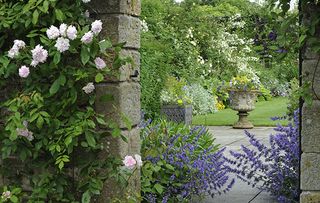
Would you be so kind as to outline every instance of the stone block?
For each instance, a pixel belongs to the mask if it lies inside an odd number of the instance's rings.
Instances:
[[[139,18],[126,15],[119,15],[113,14],[115,15],[102,15],[101,18],[102,21],[105,25],[102,31],[101,36],[105,36],[110,38],[113,44],[124,43],[125,43],[124,47],[128,48],[132,48],[136,49],[140,48],[140,35],[141,23]]]
[[[320,153],[320,118],[320,101],[316,100],[315,99],[310,107],[306,102],[303,106],[302,113],[303,117],[302,118],[301,139],[301,147],[303,152],[311,152]]]
[[[320,190],[320,153],[303,153],[301,157],[301,174],[300,179],[301,189],[305,191],[311,190],[312,191],[316,190]]]
[[[140,134],[140,130],[139,128],[135,128],[130,131],[125,131],[123,132],[125,136],[127,136],[129,139],[129,153],[130,155],[139,154],[140,156],[141,147]]]
[[[319,203],[320,201],[320,192],[302,192],[300,195],[300,203]]]
[[[115,69],[112,70],[110,76],[106,77],[105,81],[109,82],[126,81],[140,81],[140,53],[136,50],[121,49],[120,55],[122,58],[125,57],[129,57],[132,62],[129,62],[119,68]]]
[[[312,82],[312,87],[310,87],[310,92],[311,90],[314,99],[319,99],[320,97],[320,63],[318,63],[318,60],[304,60],[302,64],[302,69],[303,83],[310,82]]]
[[[103,143],[103,152],[101,152],[100,157],[101,158],[107,157],[107,156],[111,154],[113,156],[117,158],[124,158],[125,156],[129,154],[129,143],[125,141],[121,138],[117,137],[112,137],[110,133],[109,135],[104,138]],[[124,135],[127,139],[129,138]]]
[[[92,8],[95,8],[90,12],[94,13],[103,14],[114,14],[116,13],[127,14],[135,16],[139,16],[141,12],[141,0],[92,0],[90,3]]]
[[[122,82],[118,83],[105,83],[96,85],[96,103],[95,105],[97,112],[104,114],[107,118],[112,120],[118,123],[120,128],[127,128],[128,120],[132,126],[136,125],[140,123],[141,116],[140,95],[140,84],[135,82]]]
[[[311,59],[317,60],[320,56],[318,53],[314,52],[308,44],[303,48],[302,52],[303,50],[302,54],[303,60],[311,60],[309,59],[313,60]]]

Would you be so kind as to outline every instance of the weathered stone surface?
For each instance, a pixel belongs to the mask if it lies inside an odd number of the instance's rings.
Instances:
[[[139,52],[135,50],[131,50],[123,49],[122,51],[121,49],[120,55],[122,58],[125,57],[129,57],[132,62],[128,62],[127,64],[122,66],[119,68],[112,70],[110,76],[106,77],[105,80],[105,81],[109,82],[124,81],[140,81],[140,54]]]
[[[90,12],[94,13],[103,14],[113,14],[117,13],[134,15],[135,16],[139,16],[141,12],[141,0],[93,0],[89,3],[95,8]]]
[[[115,157],[123,159],[127,155],[133,156],[136,154],[140,154],[140,128],[134,128],[130,130],[122,130],[121,134],[129,141],[125,142],[122,138],[115,138],[110,135],[105,138],[104,143],[104,151],[100,154],[100,158],[106,157],[106,156],[111,154]],[[140,181],[140,171],[141,170],[137,169],[130,179],[128,188],[124,188],[118,183],[114,179],[110,179],[105,182],[101,197],[100,196],[99,202],[104,203],[109,203],[114,198],[120,198],[118,197],[125,198],[123,193],[136,194],[140,194],[140,190],[141,186]]]
[[[320,97],[320,63],[318,63],[318,60],[304,60],[302,64],[303,68],[302,66],[303,83],[310,82],[311,82],[312,86],[310,88],[311,91],[314,99],[319,99]]]
[[[320,101],[316,100],[314,100],[311,106],[310,106],[305,103],[303,107],[302,114],[303,115],[302,122],[301,134],[302,150],[304,152],[316,152],[320,153],[320,118]]]
[[[109,25],[103,28],[102,33],[101,35],[104,36],[109,37],[113,43],[113,44],[124,43],[125,43],[124,47],[131,48],[136,48],[136,49],[140,48],[140,35],[141,23],[139,19],[139,18],[126,15],[103,15],[101,18],[105,25]]]
[[[96,87],[96,97],[97,95],[96,104],[96,111],[105,115],[119,124],[120,128],[126,128],[127,124],[126,120],[128,119],[132,125],[137,125],[140,121],[141,117],[140,108],[140,87],[139,83],[131,82],[124,82],[120,83],[112,83],[98,84]],[[105,97],[113,98],[112,99],[104,100]]]
[[[319,203],[320,201],[320,192],[302,192],[300,196],[300,203]]]
[[[127,136],[129,139],[129,154],[133,155],[136,154],[140,154],[141,147],[140,136],[140,130],[137,126],[136,128],[134,128],[130,131],[124,131],[123,134]]]
[[[311,59],[317,60],[319,58],[319,54],[313,51],[310,47],[311,46],[306,46],[303,50],[303,55],[302,53],[303,60],[311,60],[309,59],[313,60]]]
[[[301,157],[301,178],[300,182],[301,184],[301,189],[305,191],[311,190],[315,191],[316,190],[320,190],[320,154],[318,153],[303,153]]]

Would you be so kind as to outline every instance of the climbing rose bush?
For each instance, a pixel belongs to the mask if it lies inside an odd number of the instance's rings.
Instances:
[[[294,121],[287,126],[283,126],[279,125],[275,128],[276,134],[270,136],[270,147],[262,143],[253,135],[248,132],[245,132],[251,145],[249,147],[243,146],[241,152],[231,151],[230,152],[233,158],[227,160],[230,165],[230,170],[237,175],[238,178],[246,182],[253,187],[258,187],[261,191],[265,191],[276,197],[279,202],[286,203],[299,202],[299,168],[300,166],[299,161],[300,157],[299,140],[299,118],[297,110],[294,115]]]
[[[106,143],[101,141],[107,136],[120,137],[120,131],[115,123],[108,118],[94,111],[95,101],[105,102],[110,101],[110,95],[104,95],[96,99],[95,90],[96,84],[102,82],[106,76],[110,76],[111,69],[116,69],[127,63],[118,56],[122,46],[113,46],[108,39],[103,39],[99,34],[104,26],[100,20],[87,19],[85,3],[91,2],[78,0],[72,1],[43,1],[4,1],[0,7],[0,13],[4,12],[5,16],[0,23],[0,86],[1,92],[0,105],[1,109],[0,144],[2,163],[1,173],[6,179],[5,183],[8,187],[2,187],[3,191],[0,202],[20,202],[19,197],[23,197],[29,202],[80,202],[87,203],[96,201],[102,189],[105,180],[112,177],[118,180],[122,177],[128,177],[128,174],[122,174],[122,157],[112,157],[108,153],[104,154],[105,159],[96,159],[102,150],[106,151],[108,147]],[[140,156],[135,154],[136,166],[142,166],[142,161]],[[100,129],[112,129],[109,132]]]

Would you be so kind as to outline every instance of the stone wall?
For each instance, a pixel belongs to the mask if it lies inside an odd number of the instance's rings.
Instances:
[[[99,113],[103,113],[120,125],[122,131],[121,134],[128,138],[128,142],[124,142],[121,138],[106,138],[106,142],[109,147],[101,154],[100,158],[104,158],[107,153],[122,158],[126,155],[140,154],[140,132],[137,126],[140,121],[140,86],[139,82],[140,64],[140,55],[138,50],[140,47],[140,22],[139,17],[141,9],[141,5],[140,0],[93,0],[89,3],[92,7],[91,13],[94,15],[94,18],[102,20],[104,27],[102,31],[102,35],[110,39],[115,44],[126,42],[120,54],[123,56],[130,56],[133,60],[133,64],[128,64],[115,71],[116,75],[115,77],[105,79],[103,83],[97,84],[96,89],[97,96],[96,103],[96,109]],[[115,181],[111,180],[106,181],[99,202],[110,202],[112,198],[124,198],[125,192],[128,191],[139,194],[140,192],[140,172],[138,171],[134,175],[126,191],[121,191],[120,187]],[[113,101],[104,102],[99,99],[104,94],[112,95]],[[128,118],[132,126],[127,126],[128,124],[124,121],[124,117]]]
[[[302,75],[303,83],[310,82],[313,84],[310,88],[312,93],[313,101],[312,105],[303,104],[302,113],[301,142],[302,155],[301,156],[301,168],[300,187],[302,191],[300,198],[301,203],[320,203],[320,67],[319,63],[320,59],[320,55],[314,52],[310,48],[308,41],[302,52]],[[310,28],[310,13],[320,13],[320,6],[311,5],[302,8],[302,12],[303,16],[302,23]],[[316,34],[320,42],[320,26],[316,30]]]

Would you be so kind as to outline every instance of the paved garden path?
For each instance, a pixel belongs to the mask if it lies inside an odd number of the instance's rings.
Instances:
[[[266,193],[261,193],[256,189],[239,180],[237,180],[234,186],[231,191],[224,195],[218,196],[213,199],[209,197],[204,200],[203,203],[250,203],[276,203],[276,201]],[[230,156],[228,152],[231,150],[239,150],[241,145],[249,145],[248,140],[244,133],[244,130],[236,130],[229,126],[212,126],[208,127],[209,131],[213,134],[216,139],[215,142],[221,145],[221,147],[227,147],[225,154],[226,156]],[[272,127],[257,127],[248,131],[255,134],[258,139],[264,143],[268,144],[269,136],[271,133],[275,133]]]

